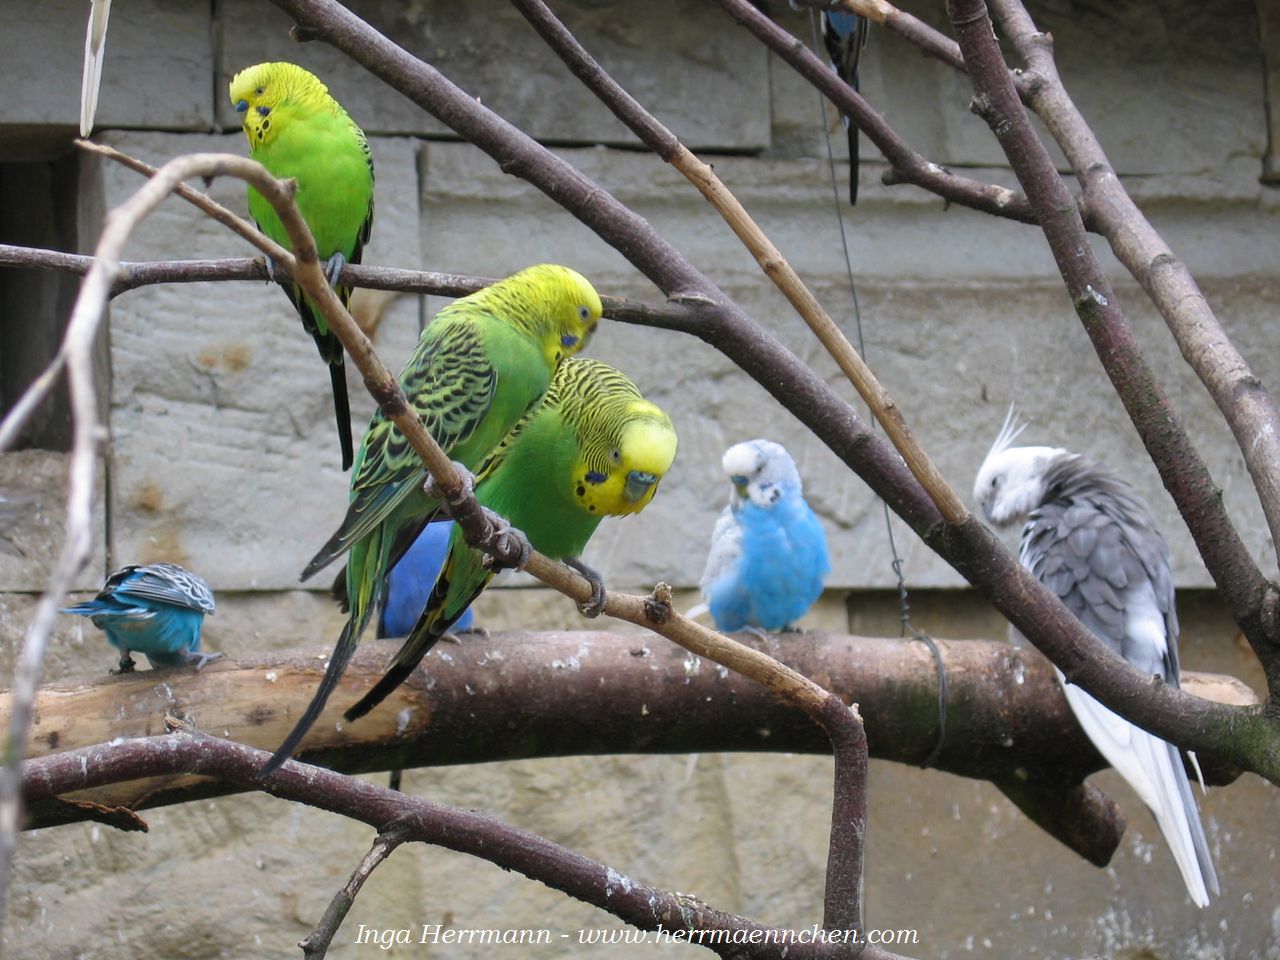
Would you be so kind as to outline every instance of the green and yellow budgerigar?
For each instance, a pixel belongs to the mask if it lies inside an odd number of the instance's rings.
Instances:
[[[374,173],[371,153],[364,133],[314,74],[290,62],[269,62],[251,66],[237,73],[230,83],[230,100],[242,118],[252,157],[276,177],[297,179],[296,202],[314,237],[319,258],[327,263],[326,274],[345,307],[352,290],[335,282],[345,263],[359,263],[371,230],[374,202]],[[295,284],[284,288],[329,367],[344,470],[352,465],[353,447],[342,344],[319,313]],[[288,249],[293,249],[289,237],[273,207],[252,187],[247,188],[250,214],[264,234]]]
[[[555,559],[576,561],[603,517],[639,513],[650,502],[673,461],[678,443],[671,421],[661,409],[645,399],[626,376],[601,361],[571,357],[561,363],[545,396],[512,430],[476,471],[476,497],[480,504],[496,512],[525,534],[534,548]],[[406,679],[419,662],[485,588],[495,574],[483,565],[483,554],[468,547],[455,524],[446,559],[426,607],[380,681],[344,715],[349,722],[370,711]]]
[[[576,271],[558,265],[538,265],[524,270],[443,308],[426,328],[398,380],[410,404],[447,455],[473,471],[544,394],[560,361],[581,349],[598,323],[603,308],[592,285]],[[262,773],[270,773],[291,754],[323,708],[375,609],[380,605],[396,545],[413,541],[396,535],[436,513],[440,504],[422,489],[429,475],[402,432],[380,411],[373,416],[357,456],[351,483],[349,509],[340,527],[304,570],[303,581],[349,550],[346,581],[350,613],[318,689],[306,711]]]

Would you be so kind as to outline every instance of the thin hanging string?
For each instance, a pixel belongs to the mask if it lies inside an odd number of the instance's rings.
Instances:
[[[895,574],[899,605],[900,635],[905,638],[909,630],[914,639],[927,645],[934,657],[938,679],[938,735],[933,748],[920,764],[924,767],[931,766],[940,754],[945,739],[948,692],[947,676],[941,652],[932,638],[911,624],[909,594],[903,568],[905,563],[898,552],[889,509],[885,500],[878,498],[882,507],[887,538],[892,556],[891,566]],[[852,297],[856,345],[860,355],[867,361],[857,287],[853,271],[842,209],[843,201],[836,173],[836,164],[828,125],[825,97],[818,90],[819,123],[824,135],[833,200],[849,286]],[[811,6],[809,16],[814,49],[822,50],[822,43],[818,29],[816,12]],[[868,405],[868,416],[873,430],[879,426]]]

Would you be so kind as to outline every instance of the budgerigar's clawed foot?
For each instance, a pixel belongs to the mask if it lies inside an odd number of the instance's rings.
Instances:
[[[457,461],[452,461],[452,465],[458,474],[462,484],[462,491],[451,500],[438,485],[433,475],[429,474],[423,485],[423,493],[431,499],[443,501],[448,513],[448,507],[457,503],[461,498],[463,494],[473,494],[475,486],[475,477],[465,466]]]
[[[766,642],[769,640],[769,634],[763,629],[757,626],[752,625],[748,625],[743,628],[743,631],[751,634]]]
[[[446,632],[439,637],[440,641],[451,643],[457,645],[461,645],[462,641],[458,635],[453,632]]]
[[[532,547],[525,535],[504,518],[492,510],[481,507],[493,530],[483,545],[485,554],[484,567],[496,572],[506,569],[522,570],[532,555]]]
[[[491,637],[490,631],[485,627],[477,625],[472,626],[455,632],[459,638],[463,635],[474,635],[488,641]]]
[[[340,252],[332,255],[327,262],[325,270],[326,279],[331,286],[337,286],[339,277],[347,262],[346,257]]]
[[[111,675],[121,675],[134,672],[137,663],[133,660],[128,651],[125,651],[119,659],[117,668],[110,671]]]
[[[798,626],[789,624],[777,632],[784,634],[793,634],[802,635],[808,632],[805,628]]]
[[[577,558],[570,558],[565,561],[566,565],[578,572],[590,583],[593,595],[589,601],[577,603],[578,610],[584,617],[595,618],[603,614],[607,596],[602,578],[600,574]]]
[[[273,258],[269,256],[265,256],[265,266],[269,282],[277,282],[276,270]]]
[[[217,652],[213,653],[191,652],[187,656],[187,664],[194,664],[194,668],[197,673],[201,671],[207,663],[223,658],[224,654]]]

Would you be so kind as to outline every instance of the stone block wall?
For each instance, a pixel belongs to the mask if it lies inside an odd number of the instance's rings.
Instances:
[[[866,355],[949,480],[965,494],[1010,401],[1031,420],[1028,441],[1063,445],[1121,465],[1152,505],[1173,548],[1186,625],[1184,664],[1263,682],[1217,603],[1188,535],[1116,403],[1037,230],[952,207],[913,188],[882,186],[883,163],[865,140],[859,206],[841,208],[861,314],[853,310],[835,207],[844,203],[844,131],[813,91],[710,3],[564,0],[554,6],[604,66],[715,167]],[[264,284],[211,283],[142,288],[114,300],[103,344],[109,446],[103,469],[94,561],[77,586],[89,591],[119,563],[166,559],[198,569],[219,593],[205,645],[233,656],[331,641],[342,621],[317,582],[299,586],[296,574],[342,516],[346,502],[325,372],[283,295]],[[988,785],[876,763],[868,856],[868,923],[920,929],[916,957],[961,957],[976,951],[1035,957],[1107,955],[1278,957],[1273,871],[1278,793],[1252,778],[1208,796],[1204,817],[1227,895],[1206,912],[1187,906],[1167,850],[1135,797],[1111,774],[1101,780],[1129,812],[1130,831],[1112,869],[1097,872],[1045,838]],[[289,41],[287,17],[251,0],[124,0],[113,11],[97,137],[153,163],[196,150],[245,151],[225,90],[234,71],[263,59],[292,59],[318,72],[369,134],[377,166],[377,219],[365,263],[497,276],[545,259],[577,266],[605,293],[658,301],[662,293],[588,229],[330,48]],[[1266,384],[1280,382],[1274,310],[1280,290],[1280,195],[1259,181],[1268,147],[1267,58],[1252,3],[1151,0],[1113,6],[1045,0],[1032,11],[1055,36],[1062,72],[1130,190],[1194,273],[1232,336]],[[12,956],[287,956],[365,847],[367,830],[256,796],[154,811],[146,837],[72,826],[25,837],[3,943]],[[493,813],[573,846],[639,878],[696,893],[715,905],[781,924],[818,919],[831,765],[825,758],[706,756],[695,758],[589,758],[409,772],[405,788]],[[825,597],[806,624],[871,633],[897,633],[895,584],[882,509],[861,481],[710,345],[663,331],[606,322],[588,352],[621,367],[673,417],[682,440],[676,466],[642,516],[603,524],[585,555],[618,588],[644,588],[663,577],[693,596],[713,520],[728,494],[717,463],[727,444],[761,435],[787,441],[830,536],[834,567]],[[380,0],[350,6],[634,208],[846,397],[855,394],[727,228],[677,173],[646,152],[559,64],[508,5],[492,0],[393,3]],[[369,955],[349,940],[359,925],[549,925],[558,931],[617,926],[609,917],[484,864],[435,850],[402,850],[376,874],[330,955]],[[66,157],[77,117],[84,2],[49,0],[36,10],[0,0],[8,51],[0,65],[10,95],[0,102],[0,169]],[[968,105],[965,80],[877,29],[864,57],[863,92],[920,152],[982,178],[1013,185],[999,148]],[[1274,553],[1235,444],[1138,287],[1095,240],[1152,363],[1164,375],[1250,547],[1266,565]],[[0,664],[6,676],[60,532],[61,452],[32,449],[0,456],[0,482],[38,487],[41,507],[15,534],[27,557],[0,556]],[[899,522],[892,521],[919,625],[941,636],[1000,636],[1005,624]],[[174,198],[130,239],[127,259],[248,256],[246,245]],[[492,629],[574,626],[573,606],[515,577],[480,601],[480,621]],[[381,356],[395,369],[442,300],[359,295]],[[81,160],[74,209],[80,249],[91,250],[101,215],[136,190],[138,176],[114,165]],[[94,629],[78,622],[60,625],[47,675],[58,678],[97,676],[115,659]],[[50,296],[28,321],[21,299],[30,274],[0,272],[0,352],[20,320],[57,325]],[[682,951],[563,944],[544,957],[668,956]],[[348,382],[358,431],[374,409],[358,377]],[[804,39],[807,19],[775,1],[772,13]],[[213,196],[243,212],[243,189],[218,181]],[[942,26],[941,5],[913,4],[912,12]],[[838,202],[826,157],[828,133],[837,158]],[[182,906],[142,894],[183,889]]]

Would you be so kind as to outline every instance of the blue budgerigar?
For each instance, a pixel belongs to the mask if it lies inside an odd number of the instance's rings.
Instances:
[[[215,609],[213,593],[205,580],[177,565],[162,562],[146,565],[128,565],[111,574],[93,600],[65,608],[61,612],[87,616],[120,651],[119,672],[130,672],[135,665],[130,653],[143,653],[153,667],[195,664],[197,670],[222,655],[200,653],[200,635],[205,614],[213,614]]]
[[[733,487],[728,505],[716,522],[701,585],[703,598],[718,629],[730,631],[748,628],[773,632],[790,628],[819,599],[830,566],[824,529],[804,498],[802,482],[793,459],[782,445],[761,438],[731,446],[724,455],[721,464]]]
[[[378,637],[405,637],[413,629],[428,600],[447,553],[450,535],[454,525],[452,521],[428,523],[422,532],[391,570],[387,578],[386,597],[378,625]],[[452,629],[459,631],[469,630],[473,622],[473,612],[469,607],[455,622]]]

